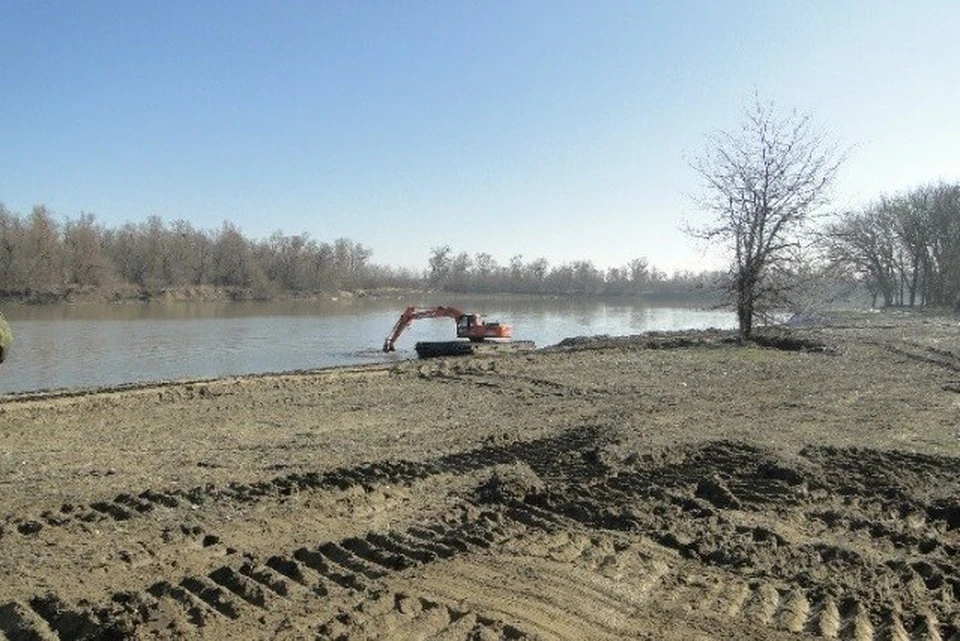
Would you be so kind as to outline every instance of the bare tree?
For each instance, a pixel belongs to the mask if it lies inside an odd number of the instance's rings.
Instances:
[[[884,305],[922,305],[960,308],[960,184],[940,184],[917,187],[894,197],[884,197],[860,211],[843,214],[827,231],[830,247],[830,256],[835,262],[853,270],[874,297],[882,295]]]
[[[452,251],[450,245],[444,245],[431,248],[431,256],[429,260],[429,279],[431,284],[435,286],[442,286],[446,284],[451,269],[452,259],[450,255]]]
[[[67,221],[64,226],[64,238],[68,283],[84,286],[98,287],[104,285],[109,275],[108,260],[103,249],[103,228],[96,224],[94,214],[81,214],[77,221]]]
[[[796,271],[797,261],[801,260],[802,236],[807,223],[827,201],[828,193],[844,155],[826,143],[825,134],[814,128],[810,116],[791,112],[785,116],[778,115],[773,106],[755,98],[737,132],[722,131],[709,136],[706,153],[692,163],[703,182],[703,194],[698,204],[712,215],[712,221],[704,227],[689,230],[695,237],[725,247],[732,255],[729,285],[737,315],[741,340],[750,339],[755,317],[773,305],[782,303],[787,293],[784,289],[785,277]]]
[[[21,218],[8,211],[2,203],[0,203],[0,293],[6,294],[21,293],[27,288],[28,267],[22,255],[25,250],[25,226]]]
[[[844,212],[828,228],[825,236],[828,240],[828,256],[833,263],[845,265],[857,275],[873,299],[873,306],[877,305],[878,297],[882,297],[884,305],[892,305],[897,299],[897,293],[904,267],[895,228],[896,224],[894,202],[882,200],[859,211]]]
[[[461,252],[453,258],[450,264],[450,281],[448,287],[454,291],[466,291],[470,285],[470,275],[473,265],[473,260],[467,252]]]
[[[30,290],[50,294],[59,290],[65,282],[65,277],[62,244],[59,227],[50,211],[45,206],[35,206],[27,220],[24,237],[26,250],[22,255],[26,260],[27,268],[27,283]]]
[[[250,241],[244,236],[236,225],[224,221],[216,235],[212,250],[212,270],[213,284],[217,286],[256,289],[263,285],[264,278],[259,266],[254,262]]]

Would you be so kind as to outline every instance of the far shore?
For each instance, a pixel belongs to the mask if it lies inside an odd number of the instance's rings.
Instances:
[[[150,289],[128,286],[95,288],[89,287],[77,288],[62,292],[34,292],[28,295],[8,296],[0,295],[0,305],[28,305],[32,306],[59,305],[150,303],[201,303],[314,301],[329,302],[346,302],[369,299],[416,299],[430,297],[449,297],[543,299],[646,300],[652,302],[674,302],[707,306],[719,305],[717,294],[702,291],[692,292],[650,292],[623,294],[593,294],[580,292],[558,293],[524,293],[459,291],[425,288],[383,288],[323,291],[293,291],[257,292],[250,289],[201,285]]]

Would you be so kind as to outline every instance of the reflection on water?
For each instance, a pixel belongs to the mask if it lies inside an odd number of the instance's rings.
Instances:
[[[13,328],[15,343],[0,370],[0,393],[119,384],[125,383],[292,370],[388,361],[414,357],[413,344],[425,340],[448,340],[454,337],[454,325],[448,318],[416,321],[397,342],[397,352],[387,355],[379,351],[384,339],[405,306],[454,305],[515,326],[514,339],[533,340],[540,346],[555,344],[566,337],[601,334],[620,335],[659,330],[735,327],[734,314],[679,306],[654,306],[581,299],[540,299],[449,296],[445,298],[358,299],[351,301],[293,301],[262,303],[160,303],[31,307],[4,306],[4,313]]]

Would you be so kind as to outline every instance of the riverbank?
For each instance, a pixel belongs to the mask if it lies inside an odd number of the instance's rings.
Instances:
[[[34,631],[42,638],[119,634],[141,638],[409,638],[413,636],[690,639],[895,638],[901,629],[919,638],[950,638],[960,614],[954,595],[960,522],[960,361],[957,319],[884,312],[792,332],[807,350],[738,347],[725,340],[595,340],[544,351],[139,386],[133,389],[0,399],[0,573],[0,632]]]
[[[130,303],[150,302],[155,303],[171,303],[188,302],[192,303],[306,300],[324,301],[348,300],[355,298],[393,296],[400,294],[415,295],[423,292],[415,290],[385,288],[373,290],[347,290],[300,292],[268,292],[236,287],[217,287],[210,285],[152,288],[142,288],[130,285],[122,285],[113,287],[77,287],[55,292],[34,292],[28,295],[3,297],[0,301],[8,304],[39,305],[74,304]]]
[[[41,306],[58,305],[163,303],[287,302],[292,301],[343,302],[372,299],[397,299],[416,300],[426,297],[488,299],[513,298],[517,299],[578,300],[643,300],[655,305],[680,304],[713,307],[720,303],[720,293],[701,290],[691,291],[653,291],[627,294],[543,293],[511,293],[454,291],[426,288],[404,288],[392,287],[305,291],[264,290],[236,287],[218,287],[210,285],[148,288],[142,288],[130,285],[119,285],[111,287],[76,287],[54,292],[39,291],[17,296],[0,296],[0,304]]]

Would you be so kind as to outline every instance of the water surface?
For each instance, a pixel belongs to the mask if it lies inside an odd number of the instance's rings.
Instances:
[[[733,328],[736,320],[732,313],[691,307],[577,299],[552,299],[447,297],[440,299],[404,297],[392,300],[298,301],[259,303],[132,303],[103,305],[5,306],[3,310],[14,332],[15,342],[0,370],[0,393],[111,385],[140,382],[294,370],[391,361],[416,357],[413,347],[418,340],[450,340],[456,335],[452,319],[417,320],[397,342],[397,352],[384,355],[379,348],[405,306],[455,305],[467,311],[485,314],[485,318],[514,324],[514,339],[532,340],[540,347],[555,344],[567,337],[600,334],[623,335],[655,330]]]

